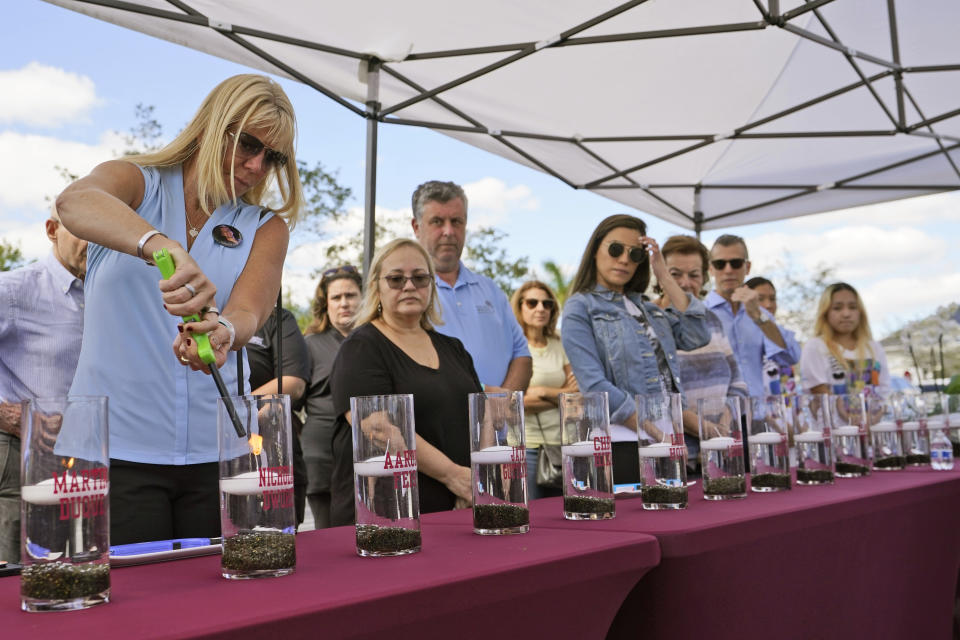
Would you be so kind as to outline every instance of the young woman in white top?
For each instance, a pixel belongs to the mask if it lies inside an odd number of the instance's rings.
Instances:
[[[804,390],[810,393],[832,393],[836,394],[859,393],[866,390],[882,393],[890,388],[890,375],[885,354],[881,345],[873,340],[865,308],[856,290],[848,284],[840,282],[827,287],[820,299],[815,325],[815,336],[804,345],[801,361],[801,377]]]
[[[527,484],[530,499],[562,494],[561,489],[538,486],[536,482],[536,470],[539,448],[544,445],[561,445],[560,420],[558,408],[558,397],[560,393],[578,391],[578,386],[556,330],[559,313],[559,305],[554,294],[548,285],[538,281],[527,281],[512,296],[511,303],[514,313],[527,339],[533,362],[533,371],[529,386],[524,397],[527,457]]]

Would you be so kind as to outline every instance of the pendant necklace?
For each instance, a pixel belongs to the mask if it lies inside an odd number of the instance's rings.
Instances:
[[[188,228],[188,232],[191,238],[195,239],[199,233],[201,229],[194,227],[190,219],[188,211],[186,217]],[[203,224],[199,225],[202,229]]]

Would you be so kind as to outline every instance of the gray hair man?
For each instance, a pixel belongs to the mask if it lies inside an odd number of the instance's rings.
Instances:
[[[441,333],[459,339],[473,359],[478,376],[485,387],[526,390],[532,373],[532,363],[526,339],[510,307],[507,297],[490,278],[471,272],[461,261],[466,235],[468,198],[461,187],[453,182],[429,181],[417,187],[412,197],[412,226],[418,240],[431,256],[435,265],[443,322],[436,330]]]
[[[761,397],[767,394],[763,381],[764,361],[770,360],[782,365],[793,365],[800,359],[800,348],[793,336],[778,326],[772,314],[760,306],[758,292],[744,285],[751,266],[745,241],[737,235],[721,235],[715,242],[711,250],[710,272],[715,284],[714,290],[709,293],[704,301],[707,307],[720,319],[737,359],[742,374],[747,384],[750,396]]]

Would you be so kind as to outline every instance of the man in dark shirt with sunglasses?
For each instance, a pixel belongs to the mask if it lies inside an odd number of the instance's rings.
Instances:
[[[467,215],[467,198],[461,186],[451,182],[430,181],[418,186],[412,197],[413,220],[412,226],[418,240],[432,257],[437,274],[436,280],[443,324],[435,328],[439,333],[459,339],[472,358],[479,380],[487,387],[526,391],[532,373],[532,361],[525,336],[514,315],[506,296],[492,280],[469,270],[460,259],[465,243]]]
[[[714,290],[709,293],[703,303],[720,319],[737,359],[742,374],[747,384],[750,396],[761,397],[767,394],[763,382],[763,364],[765,360],[772,360],[782,365],[792,365],[799,361],[800,347],[789,332],[781,332],[771,314],[760,306],[758,292],[744,285],[750,266],[746,244],[741,237],[733,235],[722,235],[715,242],[711,251],[710,273],[714,281]]]

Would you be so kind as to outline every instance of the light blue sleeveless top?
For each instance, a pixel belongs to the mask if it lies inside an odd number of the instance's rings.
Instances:
[[[70,391],[71,395],[107,395],[109,408],[110,458],[135,462],[180,465],[218,461],[217,420],[217,389],[211,376],[181,365],[171,349],[179,320],[165,311],[158,286],[159,270],[136,258],[92,243],[88,246],[88,267],[84,286],[85,304],[83,341],[76,374]],[[216,305],[224,310],[233,288],[245,265],[257,231],[273,214],[269,213],[260,218],[261,207],[240,202],[237,206],[229,202],[216,209],[198,234],[189,253],[216,287]],[[165,168],[141,167],[145,183],[143,202],[136,212],[154,227],[186,248],[185,209],[181,166]],[[242,244],[231,249],[215,243],[211,231],[220,224],[232,225],[242,233]],[[220,371],[231,395],[237,392],[236,351],[232,351]],[[246,393],[250,392],[249,382],[245,380]]]

